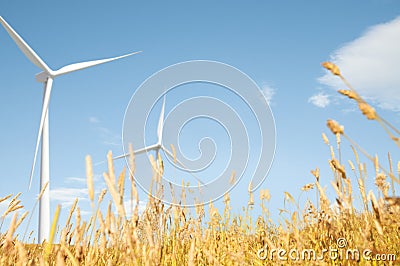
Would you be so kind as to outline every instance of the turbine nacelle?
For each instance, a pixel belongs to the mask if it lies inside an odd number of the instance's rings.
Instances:
[[[47,81],[49,77],[53,77],[52,75],[44,71],[42,72],[41,72],[35,75],[35,78],[37,82],[43,83]]]

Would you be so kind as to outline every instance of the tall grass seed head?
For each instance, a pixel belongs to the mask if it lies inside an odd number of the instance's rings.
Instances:
[[[343,95],[349,97],[347,98],[353,99],[357,101],[359,101],[360,100],[358,96],[354,91],[348,90],[338,90],[339,93]]]
[[[340,70],[336,65],[330,62],[323,62],[322,65],[325,69],[329,70],[332,74],[339,76],[341,75]]]
[[[327,126],[331,131],[335,135],[339,133],[339,134],[343,134],[344,132],[344,127],[339,124],[339,123],[334,120],[329,119],[328,121],[327,119]]]
[[[370,120],[375,120],[377,117],[377,113],[376,115],[375,109],[368,104],[364,102],[360,102],[358,105],[359,108],[363,115],[364,115]]]

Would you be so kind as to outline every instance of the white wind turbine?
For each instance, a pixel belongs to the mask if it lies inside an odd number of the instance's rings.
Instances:
[[[20,49],[31,62],[44,71],[36,75],[36,80],[44,84],[44,92],[42,110],[39,129],[36,144],[33,163],[31,170],[30,177],[29,188],[31,187],[32,179],[34,172],[39,145],[41,138],[41,161],[40,184],[40,191],[47,183],[48,185],[40,200],[39,217],[39,236],[38,240],[41,244],[46,238],[48,241],[48,237],[50,229],[50,203],[49,190],[49,142],[48,119],[48,108],[53,81],[55,77],[86,68],[120,59],[138,53],[136,52],[116,57],[67,65],[55,71],[49,68],[37,54],[32,49],[12,28],[0,15],[0,22],[11,37]]]
[[[174,154],[167,149],[165,147],[162,142],[163,131],[164,121],[165,106],[166,96],[164,95],[163,101],[159,118],[157,130],[157,136],[158,140],[156,144],[151,145],[134,151],[132,152],[136,155],[139,154],[153,150],[155,150],[157,154],[157,158],[158,158],[160,150],[162,150],[172,159],[183,168],[189,172],[195,179],[203,185],[205,185],[197,176],[190,172],[186,166],[179,160],[178,160]],[[127,153],[122,155],[114,157],[113,160],[129,157],[130,153]]]

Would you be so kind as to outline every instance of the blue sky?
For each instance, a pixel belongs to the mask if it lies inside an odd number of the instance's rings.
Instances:
[[[334,118],[344,125],[347,133],[369,152],[385,159],[389,150],[396,162],[400,152],[375,123],[364,118],[347,99],[338,96],[334,89],[340,86],[327,75],[320,65],[323,61],[335,59],[350,82],[374,103],[383,116],[397,125],[400,121],[398,114],[400,81],[396,66],[399,61],[400,25],[396,19],[400,14],[400,4],[396,1],[310,1],[306,4],[294,1],[235,3],[228,1],[206,1],[198,2],[176,1],[167,3],[122,1],[112,3],[108,1],[66,1],[62,3],[47,1],[39,3],[23,2],[24,9],[18,1],[4,1],[0,3],[0,13],[43,59],[52,68],[57,69],[70,63],[119,55],[143,49],[142,54],[105,65],[59,77],[55,79],[50,106],[50,138],[52,211],[56,204],[72,202],[75,196],[87,199],[84,160],[86,154],[90,154],[95,162],[103,160],[110,149],[116,155],[122,153],[121,131],[125,109],[132,95],[142,82],[152,74],[172,64],[195,59],[213,60],[232,65],[249,75],[264,91],[268,97],[275,119],[277,135],[277,146],[274,163],[268,176],[262,187],[270,190],[272,198],[270,204],[272,214],[277,217],[278,209],[283,207],[284,192],[288,191],[298,199],[302,185],[313,182],[310,170],[320,167],[322,172],[321,183],[329,187],[332,176],[328,168],[329,150],[320,137],[322,132],[329,133],[325,125],[327,119]],[[21,191],[26,211],[32,209],[33,201],[39,189],[37,173],[31,191],[27,191],[29,175],[40,117],[42,89],[33,76],[41,71],[24,57],[5,30],[0,29],[0,59],[1,77],[0,120],[3,126],[0,135],[1,151],[0,196]],[[234,212],[238,212],[247,201],[247,183],[234,188],[231,198]],[[96,190],[101,190],[105,185],[101,176],[106,166],[99,165],[95,170],[97,175]],[[344,158],[352,159],[349,144],[344,142]],[[82,209],[90,211],[86,201],[82,200]],[[309,195],[301,194],[301,200],[314,196],[313,192]],[[36,213],[31,225],[32,230],[36,228]],[[372,177],[367,188],[373,189]],[[122,162],[116,169],[122,170]],[[384,26],[372,27],[386,22]]]

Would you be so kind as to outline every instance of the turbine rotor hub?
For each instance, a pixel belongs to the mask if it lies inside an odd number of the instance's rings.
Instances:
[[[47,73],[49,72],[44,71],[39,73],[35,76],[37,82],[43,83],[47,81],[50,76],[51,78],[51,74]]]

